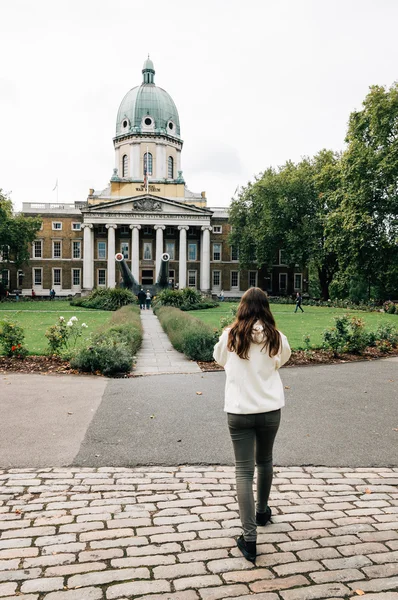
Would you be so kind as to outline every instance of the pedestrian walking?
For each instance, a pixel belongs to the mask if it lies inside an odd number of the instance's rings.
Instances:
[[[294,313],[295,311],[295,314],[300,307],[301,312],[304,312],[301,306],[302,302],[302,297],[301,292],[297,292],[296,297],[296,307]]]
[[[140,309],[145,309],[146,298],[146,294],[143,289],[144,288],[141,288],[139,293],[138,294],[138,298],[140,306]]]
[[[145,299],[146,305],[146,309],[148,309],[149,310],[151,306],[151,302],[152,296],[148,288],[146,291],[146,301]]]
[[[239,510],[243,533],[237,540],[237,545],[245,558],[255,564],[256,557],[257,525],[264,526],[270,521],[272,512],[268,504],[273,475],[273,445],[280,423],[281,409],[284,405],[284,389],[278,370],[289,359],[291,352],[287,337],[277,330],[266,293],[259,288],[254,287],[245,292],[239,305],[235,321],[230,327],[225,329],[214,349],[214,359],[225,368],[226,378],[224,410],[227,414],[228,425],[235,457],[235,472]],[[255,462],[257,466],[257,500],[255,506],[253,492],[253,482]]]

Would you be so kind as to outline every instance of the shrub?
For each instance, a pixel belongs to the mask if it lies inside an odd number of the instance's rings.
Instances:
[[[183,352],[190,360],[213,361],[213,352],[214,346],[218,339],[218,333],[213,329],[191,315],[174,307],[161,307],[157,309],[156,313],[163,328],[167,334],[174,348],[180,352]]]
[[[23,344],[25,336],[24,333],[23,328],[13,321],[7,320],[3,320],[0,324],[0,344],[3,348],[4,353],[9,357],[14,357],[23,359],[27,356],[28,352],[27,348]]]
[[[364,321],[355,317],[350,318],[347,314],[335,318],[335,327],[327,329],[323,334],[324,345],[327,349],[331,349],[335,355],[346,352],[357,354],[361,354],[368,344],[368,337],[364,329]]]
[[[178,308],[185,311],[212,308],[219,304],[211,300],[205,299],[199,291],[191,288],[185,288],[180,290],[163,289],[157,296],[154,306],[168,306]]]
[[[73,306],[79,306],[87,308],[106,310],[113,311],[117,310],[123,306],[130,304],[137,304],[137,297],[129,290],[122,288],[102,288],[100,289],[95,289],[88,297],[80,297],[72,300],[70,304]]]
[[[88,327],[84,322],[79,326],[78,319],[75,315],[67,322],[63,316],[59,316],[59,322],[52,326],[46,331],[45,335],[48,339],[50,354],[60,355],[66,351],[71,351],[76,345],[78,337],[79,338],[83,335],[83,331]]]
[[[85,346],[79,350],[71,360],[71,367],[87,372],[100,372],[107,376],[111,376],[120,373],[126,373],[131,371],[135,354],[142,344],[142,328],[138,306],[130,305],[122,308],[115,312],[109,322],[94,334]]]

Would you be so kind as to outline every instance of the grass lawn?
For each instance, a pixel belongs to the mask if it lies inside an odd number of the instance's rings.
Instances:
[[[49,327],[58,321],[59,316],[64,316],[67,321],[73,316],[78,318],[80,324],[84,322],[88,325],[88,329],[84,329],[84,335],[78,340],[78,344],[92,332],[110,319],[113,313],[109,311],[93,310],[77,307],[70,306],[69,301],[59,300],[53,302],[47,301],[17,302],[6,302],[0,303],[0,321],[6,318],[16,322],[23,327],[25,334],[25,344],[29,350],[29,354],[47,354],[48,344],[45,332]]]
[[[271,309],[275,318],[278,327],[288,338],[292,348],[295,349],[305,348],[303,337],[309,333],[311,340],[311,346],[315,348],[320,346],[322,342],[322,334],[325,329],[334,325],[334,317],[345,314],[358,317],[365,321],[365,325],[368,330],[375,330],[381,323],[392,322],[398,329],[398,315],[392,315],[376,312],[367,312],[345,309],[303,306],[304,313],[294,313],[295,305],[291,305],[271,304]],[[221,303],[218,307],[199,311],[192,311],[190,314],[202,320],[206,323],[217,328],[220,322],[220,318],[228,313],[233,303]]]

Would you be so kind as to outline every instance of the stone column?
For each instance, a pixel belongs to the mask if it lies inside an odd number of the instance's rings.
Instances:
[[[157,281],[160,272],[161,262],[161,258],[164,251],[163,248],[164,247],[163,242],[163,232],[165,229],[165,225],[158,225],[154,227],[156,234],[156,275],[155,280]]]
[[[132,231],[131,248],[131,271],[134,278],[138,283],[140,282],[139,273],[139,230],[141,229],[141,225],[134,225],[129,225]]]
[[[112,224],[107,224],[106,227],[108,230],[108,249],[107,272],[107,288],[115,288],[115,255],[116,251],[115,246],[115,231],[118,225]]]
[[[189,228],[188,226],[177,226],[180,232],[179,247],[179,289],[184,289],[187,285],[187,232]]]
[[[202,226],[202,237],[201,241],[202,245],[202,252],[201,275],[201,292],[209,293],[211,288],[210,281],[210,232],[212,228],[209,226]]]
[[[83,249],[83,289],[89,291],[93,290],[93,267],[94,263],[92,259],[93,245],[93,224],[82,224],[82,228],[84,232]]]

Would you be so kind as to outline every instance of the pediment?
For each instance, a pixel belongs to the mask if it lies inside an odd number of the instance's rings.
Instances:
[[[176,215],[186,215],[207,216],[212,217],[212,211],[169,199],[149,194],[136,196],[110,201],[106,201],[97,205],[90,205],[81,212],[92,214],[109,213],[143,214]]]

